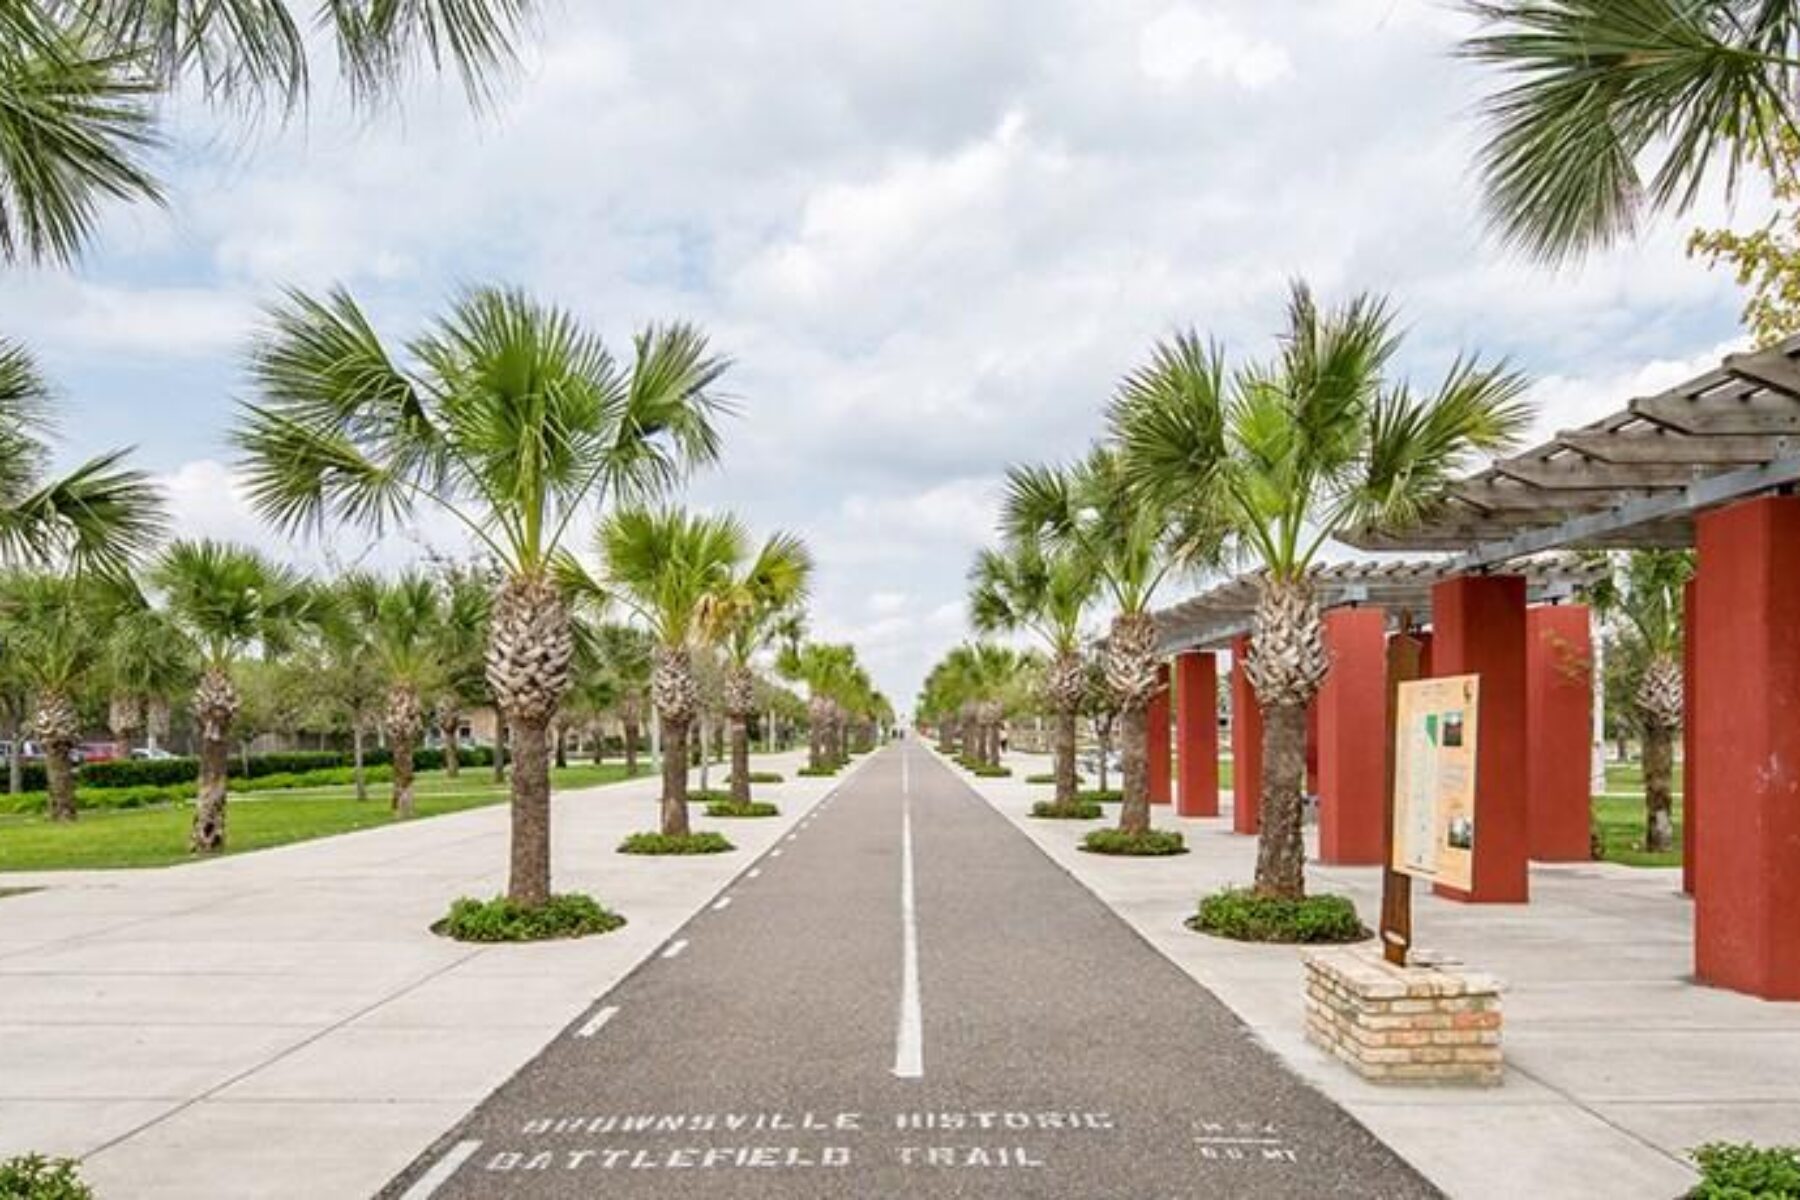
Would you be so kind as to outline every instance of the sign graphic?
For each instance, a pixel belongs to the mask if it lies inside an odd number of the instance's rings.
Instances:
[[[1477,834],[1475,788],[1479,701],[1479,676],[1468,675],[1403,682],[1398,686],[1393,854],[1392,869],[1416,878],[1465,891],[1472,890],[1473,850]]]

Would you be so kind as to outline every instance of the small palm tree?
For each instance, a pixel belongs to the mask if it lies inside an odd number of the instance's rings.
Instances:
[[[164,612],[140,603],[119,614],[107,633],[102,675],[108,691],[109,727],[122,746],[128,746],[132,733],[142,728],[153,742],[166,734],[166,715],[170,699],[193,686],[194,669],[183,642]]]
[[[620,722],[627,775],[637,775],[642,726],[654,662],[654,644],[649,634],[634,626],[610,622],[594,628],[594,651],[614,689],[614,703]]]
[[[857,667],[854,648],[850,645],[799,641],[790,636],[777,658],[777,669],[783,677],[805,684],[808,691],[809,769],[816,772],[835,769],[844,759],[841,737],[841,698],[852,688]]]
[[[91,240],[104,200],[162,202],[162,192],[144,157],[156,143],[156,105],[161,96],[191,81],[209,99],[240,106],[267,96],[291,111],[306,98],[315,57],[328,43],[356,99],[369,104],[389,97],[420,61],[455,70],[474,99],[483,99],[512,64],[520,30],[532,0],[426,0],[418,4],[383,0],[331,0],[313,5],[310,15],[292,0],[222,0],[216,3],[169,3],[164,0],[48,0],[0,9],[0,258],[69,262]]]
[[[1645,850],[1653,852],[1667,851],[1673,845],[1673,741],[1684,720],[1685,698],[1681,658],[1684,634],[1684,587],[1696,569],[1692,551],[1645,550],[1607,556],[1610,573],[1588,590],[1589,598],[1614,627],[1623,655],[1618,665],[1636,679],[1631,704],[1643,737],[1643,772],[1645,788]]]
[[[334,719],[340,717],[348,723],[352,747],[352,777],[357,802],[367,801],[366,747],[368,735],[378,727],[387,686],[375,652],[376,614],[380,593],[380,582],[367,571],[345,570],[316,596],[317,635],[302,648],[311,660],[306,678],[317,705]]]
[[[189,845],[194,853],[216,853],[227,845],[226,798],[232,730],[242,700],[233,672],[252,651],[273,658],[289,648],[307,625],[315,621],[321,604],[316,590],[294,571],[273,563],[254,550],[210,540],[172,542],[151,571],[151,583],[161,593],[165,613],[187,643],[201,671],[191,704],[201,743],[199,783]]]
[[[438,673],[432,716],[441,740],[444,772],[451,779],[460,775],[460,730],[465,707],[484,702],[487,690],[483,672],[483,652],[487,639],[494,583],[481,569],[451,564],[440,570],[442,618],[433,625],[433,655]]]
[[[1109,416],[1130,488],[1198,528],[1215,528],[1239,555],[1261,566],[1250,657],[1245,667],[1264,718],[1264,773],[1256,888],[1267,895],[1296,897],[1304,893],[1303,808],[1306,712],[1330,666],[1310,570],[1322,545],[1336,534],[1363,524],[1403,525],[1428,511],[1472,455],[1504,449],[1525,429],[1529,416],[1520,375],[1460,360],[1428,397],[1387,382],[1384,373],[1399,344],[1386,303],[1364,295],[1335,310],[1321,311],[1304,285],[1294,285],[1280,352],[1274,361],[1227,375],[1222,352],[1188,332],[1156,346],[1149,361],[1122,383]]]
[[[252,501],[262,515],[284,530],[319,531],[329,519],[379,530],[427,505],[453,516],[498,564],[502,577],[487,628],[486,679],[511,737],[513,830],[509,898],[526,907],[542,906],[550,896],[549,731],[570,681],[574,642],[567,603],[552,572],[570,531],[606,500],[660,492],[718,454],[713,388],[726,368],[697,329],[684,325],[653,327],[637,335],[628,368],[570,316],[508,290],[471,291],[432,331],[411,343],[412,368],[399,367],[355,301],[341,290],[321,299],[293,292],[273,313],[253,355],[252,372],[261,402],[247,407],[236,433]]]
[[[722,633],[734,575],[746,556],[747,534],[735,517],[691,514],[678,509],[645,510],[633,508],[612,513],[598,532],[605,594],[631,610],[652,634],[656,650],[650,691],[663,731],[662,833],[673,838],[688,836],[688,735],[699,708],[693,655],[713,645]]]
[[[976,631],[986,634],[1029,630],[1038,635],[1053,656],[1044,675],[1044,693],[1056,720],[1054,767],[1056,804],[1065,808],[1074,805],[1077,788],[1076,748],[1078,715],[1087,683],[1080,646],[1084,614],[1099,592],[1100,578],[1091,561],[1074,549],[1048,551],[1034,540],[1009,540],[998,550],[988,549],[979,553],[970,574],[970,615]]]
[[[1795,135],[1800,81],[1800,1],[1784,0],[1463,0],[1462,6],[1482,20],[1483,29],[1464,43],[1464,55],[1499,69],[1508,81],[1486,101],[1487,137],[1479,157],[1491,219],[1507,239],[1542,259],[1557,261],[1632,235],[1646,210],[1686,210],[1697,198],[1709,169],[1723,165],[1729,186],[1747,168],[1776,161],[1780,137]]]
[[[442,676],[435,650],[443,614],[438,589],[430,576],[410,570],[391,581],[379,582],[372,600],[372,648],[386,687],[383,721],[392,755],[392,812],[403,818],[414,815],[415,753],[425,727],[423,693],[437,685]]]
[[[1103,661],[1107,681],[1116,698],[1122,733],[1123,775],[1119,830],[1140,834],[1150,829],[1147,744],[1147,709],[1164,686],[1151,607],[1158,589],[1174,569],[1182,552],[1195,564],[1209,562],[1217,547],[1208,523],[1191,526],[1174,519],[1180,511],[1152,493],[1126,487],[1121,456],[1111,447],[1099,446],[1074,468],[1016,467],[1009,470],[1002,516],[1003,533],[1015,541],[1032,541],[1090,564],[1116,610],[1106,641]]]
[[[722,605],[726,667],[724,686],[725,707],[730,726],[730,792],[733,803],[742,806],[750,804],[749,723],[757,710],[758,692],[753,660],[783,635],[788,617],[804,602],[813,567],[811,555],[800,538],[778,533],[767,539],[756,556],[743,566],[729,583]]]

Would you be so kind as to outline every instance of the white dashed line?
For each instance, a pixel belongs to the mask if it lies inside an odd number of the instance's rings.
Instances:
[[[400,1200],[427,1200],[472,1156],[482,1143],[478,1140],[466,1140],[457,1143],[428,1171],[417,1179]]]
[[[670,959],[677,957],[688,947],[689,943],[687,939],[680,939],[670,944],[663,952],[661,958]]]
[[[751,868],[747,874],[747,878],[752,879],[759,878],[762,872],[760,868]]]
[[[770,858],[778,858],[783,854],[783,850],[780,848],[775,848],[770,853]]]
[[[727,908],[732,902],[732,897],[728,895],[718,900],[712,907],[715,912]]]
[[[602,1008],[576,1032],[576,1036],[582,1038],[591,1038],[615,1016],[619,1010],[616,1006],[608,1006]]]

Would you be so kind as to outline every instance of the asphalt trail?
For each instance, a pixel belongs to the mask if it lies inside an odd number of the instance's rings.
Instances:
[[[1352,1119],[1285,1069],[1218,1001],[1155,952],[924,749],[906,741],[877,753],[799,831],[730,886],[725,907],[709,906],[654,955],[382,1193],[436,1198],[1033,1196],[1050,1197],[1432,1197],[1438,1193]],[[913,937],[904,919],[905,827],[912,835]],[[908,949],[916,950],[916,1009],[908,1004]]]

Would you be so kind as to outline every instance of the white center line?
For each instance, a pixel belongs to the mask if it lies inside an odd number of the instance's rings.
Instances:
[[[747,878],[754,879],[759,877],[762,872],[761,868],[751,868],[747,874]]]
[[[661,958],[670,959],[677,957],[688,947],[689,943],[687,939],[679,939],[670,944],[663,952]]]
[[[608,1006],[602,1008],[578,1030],[576,1036],[582,1038],[591,1038],[616,1015],[619,1010],[616,1006]]]
[[[780,848],[775,848],[770,853],[770,857],[773,858],[779,857],[783,854],[783,850]]]
[[[732,902],[732,897],[728,895],[718,900],[712,907],[715,911],[722,910],[728,907]]]
[[[922,1018],[919,989],[918,946],[914,878],[914,857],[910,809],[909,779],[904,753],[902,759],[903,805],[901,907],[903,930],[903,967],[902,990],[893,1074],[901,1078],[921,1078],[923,1074],[922,1047]]]
[[[466,1140],[457,1143],[428,1171],[417,1179],[400,1200],[428,1200],[473,1154],[481,1145],[480,1140]]]

